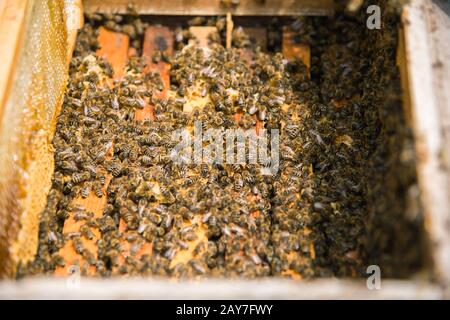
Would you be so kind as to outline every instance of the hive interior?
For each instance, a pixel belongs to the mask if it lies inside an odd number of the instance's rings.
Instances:
[[[298,279],[324,277],[358,277],[364,275],[368,265],[378,264],[386,277],[407,277],[423,266],[422,217],[416,182],[415,163],[411,132],[404,119],[399,74],[396,63],[398,15],[386,8],[381,31],[365,28],[365,13],[339,12],[333,17],[272,18],[269,24],[255,18],[235,18],[232,49],[225,49],[225,17],[187,19],[154,17],[90,15],[86,17],[87,24],[79,34],[70,68],[68,84],[53,143],[55,151],[55,170],[46,208],[41,214],[38,252],[34,261],[20,266],[18,277],[39,274],[66,274],[75,267],[83,274],[104,276],[135,275],[179,277],[250,277],[282,276]],[[258,163],[235,165],[223,163],[179,165],[170,160],[170,152],[176,143],[171,138],[173,131],[194,127],[195,121],[201,121],[203,129],[280,129],[280,166],[274,175],[261,175],[263,165]],[[119,78],[113,65],[97,55],[99,26],[128,34],[134,56],[129,58],[123,77]],[[281,55],[283,26],[291,30],[294,42],[310,47],[310,68],[300,60],[288,59]],[[172,55],[167,38],[155,36],[156,49],[146,58],[140,58],[145,51],[144,36],[146,26],[158,22],[173,30],[174,47]],[[209,36],[209,50],[187,45],[190,37],[187,27],[194,25],[216,25],[219,32]],[[267,28],[267,48],[255,48],[260,43],[246,34],[247,26]],[[165,81],[164,72],[170,73],[170,88]]]

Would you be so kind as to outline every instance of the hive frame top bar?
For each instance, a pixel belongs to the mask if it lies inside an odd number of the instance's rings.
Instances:
[[[225,15],[228,11],[237,16],[296,16],[301,15],[320,16],[333,15],[334,11],[334,5],[333,0],[266,0],[263,2],[259,0],[241,0],[239,5],[229,7],[222,4],[220,0],[150,0],[143,0],[134,3],[139,14],[156,15],[202,15],[206,16],[213,15]],[[85,12],[90,13],[94,12],[109,13],[125,13],[128,4],[134,1],[126,0],[112,0],[108,1],[100,0],[83,0]]]

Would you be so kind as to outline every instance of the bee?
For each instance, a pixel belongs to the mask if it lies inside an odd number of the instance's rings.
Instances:
[[[82,241],[80,237],[80,236],[79,232],[76,236],[72,237],[72,241],[73,247],[78,254],[82,255],[84,250],[84,246]]]
[[[112,266],[119,266],[119,254],[118,250],[112,249],[107,251],[106,256],[109,260]]]
[[[168,52],[166,51],[162,51],[161,54],[161,60],[166,63],[170,63],[169,64],[171,63],[171,58]]]
[[[126,240],[129,242],[133,242],[137,240],[138,238],[138,233],[134,232],[128,232],[126,236]]]
[[[92,219],[94,215],[92,212],[87,212],[83,210],[84,211],[79,211],[75,212],[73,216],[75,221],[80,221],[84,220],[86,221]]]
[[[100,181],[100,183],[94,183],[93,186],[93,190],[96,196],[99,198],[103,197],[103,190],[102,186],[105,184],[103,182],[103,185]]]
[[[234,184],[234,188],[236,191],[240,191],[244,185],[244,180],[242,178],[241,174],[237,173],[233,175]]]
[[[198,237],[196,233],[194,232],[188,232],[183,234],[182,233],[181,238],[184,240],[189,241],[193,241],[197,239],[198,239]]]
[[[166,230],[170,228],[171,228],[173,220],[173,219],[172,215],[164,215],[162,219],[161,220],[161,227],[165,228]]]
[[[168,259],[171,260],[174,258],[177,252],[176,248],[172,246],[173,247],[169,247],[164,253],[163,256]]]
[[[107,233],[105,232],[111,231],[116,229],[116,224],[112,217],[108,216],[103,216],[105,217],[100,218],[98,222],[99,228],[102,233]]]
[[[138,152],[136,148],[134,146],[130,151],[128,156],[129,160],[133,162],[137,159],[138,155]]]
[[[127,225],[129,229],[133,230],[138,228],[138,222],[135,214],[129,210],[125,208],[122,208],[120,212],[121,219],[122,218],[123,218]]]
[[[153,163],[153,159],[150,156],[144,155],[141,158],[141,162],[142,164],[147,166],[152,164]]]
[[[191,26],[200,26],[205,24],[206,20],[204,17],[196,17],[194,18],[193,18],[188,21],[188,25]]]
[[[161,51],[157,50],[155,50],[154,53],[153,53],[151,58],[153,63],[156,64],[160,61],[161,61],[162,57],[162,55]]]
[[[134,25],[129,24],[125,24],[124,26],[123,24],[121,31],[126,34],[133,40],[137,38],[138,34],[135,29]]]
[[[106,169],[112,173],[113,177],[119,177],[122,171],[122,169],[121,165],[117,163],[114,163]]]
[[[178,229],[181,229],[183,225],[183,217],[180,215],[175,215],[173,218],[173,226]]]
[[[81,195],[83,198],[87,198],[89,196],[91,189],[91,188],[90,184],[86,184],[82,187],[81,191]]]
[[[69,218],[70,214],[67,210],[63,209],[61,209],[56,212],[56,217],[62,220],[65,220]]]
[[[177,278],[182,278],[187,277],[188,273],[188,269],[186,267],[183,263],[178,263],[171,271],[171,275]]]
[[[285,126],[285,130],[287,134],[290,138],[294,138],[299,136],[300,130],[299,126],[294,124],[290,124]]]
[[[61,169],[67,173],[73,173],[77,171],[78,171],[78,167],[75,163],[74,161],[62,161],[59,165]]]
[[[208,225],[212,227],[218,226],[217,225],[217,217],[215,216],[210,216],[207,221]]]
[[[52,263],[56,266],[60,267],[64,267],[65,265],[65,261],[63,257],[58,254],[53,254],[51,258],[52,258]]]
[[[261,121],[265,121],[266,119],[266,117],[267,113],[265,108],[258,111],[258,119]]]
[[[130,252],[133,255],[135,255],[141,250],[142,246],[142,241],[134,241],[131,247]]]
[[[206,269],[205,267],[199,260],[195,259],[191,259],[188,263],[197,274],[202,274],[206,273]]]
[[[205,248],[206,246],[204,242],[199,242],[201,243],[197,244],[195,248],[194,247],[193,255],[196,256],[200,254],[206,250]]]
[[[96,256],[90,251],[86,249],[84,249],[83,254],[83,256],[87,261],[90,265],[95,265],[97,262]]]
[[[94,235],[90,228],[87,224],[85,224],[79,228],[81,233],[86,239],[91,240],[94,238]]]
[[[101,185],[104,186],[106,183],[106,178],[105,174],[101,173],[103,174],[99,174],[98,177],[98,179]]]

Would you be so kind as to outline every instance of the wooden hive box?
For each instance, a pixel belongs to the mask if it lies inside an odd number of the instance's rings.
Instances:
[[[450,155],[448,142],[450,138],[450,32],[449,7],[444,1],[413,0],[402,9],[402,27],[399,31],[400,43],[398,49],[397,61],[401,73],[405,112],[414,132],[417,169],[434,280],[383,280],[382,290],[368,290],[365,280],[316,280],[309,282],[276,279],[231,281],[223,280],[204,280],[194,286],[189,282],[173,282],[160,279],[108,279],[84,279],[78,290],[72,290],[71,279],[54,278],[28,279],[18,283],[12,280],[18,261],[30,260],[36,251],[38,233],[39,213],[44,207],[53,169],[53,153],[51,143],[68,76],[68,68],[77,32],[83,23],[82,12],[125,12],[127,0],[98,1],[94,0],[58,0],[50,4],[37,0],[6,0],[0,3],[0,56],[3,60],[0,66],[0,191],[0,276],[5,278],[0,284],[0,297],[95,298],[182,298],[188,295],[192,298],[414,298],[449,298],[447,289],[450,282]],[[236,16],[333,15],[333,0],[287,0],[282,2],[269,0],[262,5],[256,0],[242,0],[240,5],[232,9],[226,8],[217,1],[150,0],[139,2],[137,9],[141,14],[164,15],[223,15],[229,12]],[[151,116],[151,111],[147,110],[141,117]]]

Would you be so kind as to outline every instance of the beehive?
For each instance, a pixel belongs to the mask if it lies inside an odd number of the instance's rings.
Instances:
[[[6,1],[3,5],[3,16],[12,18],[1,20],[13,25],[13,32],[1,33],[7,46],[1,47],[7,62],[3,66],[7,77],[0,83],[2,107],[2,152],[3,162],[0,201],[1,206],[0,253],[2,260],[0,268],[3,275],[12,275],[19,261],[29,260],[36,251],[38,216],[44,205],[46,192],[41,192],[49,189],[53,157],[50,143],[67,79],[68,63],[72,52],[76,31],[82,24],[82,5],[77,1],[62,1],[49,5],[39,1],[21,1],[14,3]],[[448,18],[439,3],[414,2],[403,9],[403,29],[399,30],[401,40],[397,58],[402,74],[402,81],[405,93],[404,106],[414,131],[418,166],[418,173],[425,216],[425,226],[429,236],[434,273],[441,284],[447,283],[448,278],[450,247],[448,228],[449,205],[448,172],[444,170],[448,162],[444,140],[448,132],[448,99],[445,95],[449,84],[446,80],[446,61],[444,49]],[[333,8],[331,1],[287,1],[279,8],[275,2],[267,1],[265,6],[256,5],[254,1],[245,1],[234,9],[227,9],[215,2],[190,3],[187,7],[182,0],[170,2],[141,2],[137,9],[143,14],[174,15],[217,15],[229,12],[235,15],[259,15],[332,14]],[[275,289],[273,296],[288,297],[291,291],[300,297],[311,287],[321,296],[324,288],[337,288],[337,294],[347,294],[359,285],[324,280],[297,288],[294,284],[270,280],[270,287]],[[440,297],[439,288],[430,283],[393,281],[384,292],[388,296]],[[123,11],[127,5],[125,1],[102,2],[86,1],[84,5],[86,11]],[[163,281],[146,285],[135,283],[127,292],[131,295],[150,291],[153,286],[161,286],[169,290],[175,289]],[[243,282],[238,286],[247,289],[241,296],[251,296],[252,289],[261,287],[261,283]],[[13,284],[4,284],[6,294],[22,292]],[[51,286],[54,280],[43,280],[30,290],[38,290],[40,286]],[[203,297],[213,283],[206,282],[197,294]],[[121,284],[109,279],[116,293],[122,288]],[[117,64],[123,63],[120,52],[112,50],[114,56],[119,58]],[[81,293],[87,293],[91,285],[87,279],[87,284]],[[232,294],[238,294],[229,288],[232,284],[222,283]],[[300,48],[292,54],[304,53],[304,49]],[[440,19],[441,24],[433,24],[434,19]],[[182,283],[178,285],[184,288],[190,286]],[[115,40],[114,35],[103,35]],[[44,51],[51,46],[52,51]],[[44,52],[51,54],[44,57]]]

